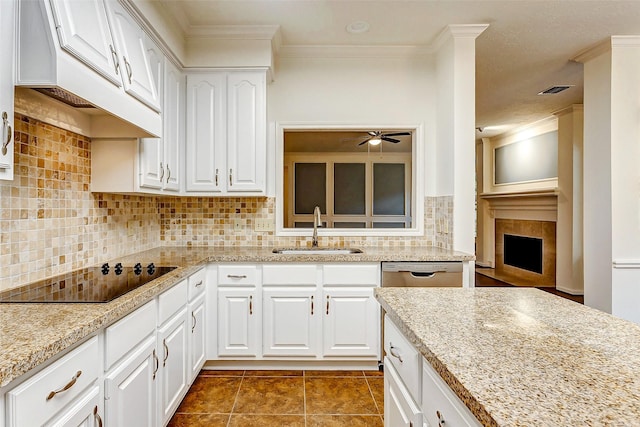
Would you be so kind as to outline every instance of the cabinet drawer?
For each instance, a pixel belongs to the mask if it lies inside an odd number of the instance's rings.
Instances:
[[[202,268],[188,278],[188,300],[192,301],[198,296],[203,293],[205,289],[206,277],[206,268]]]
[[[183,281],[162,293],[158,298],[158,325],[161,325],[172,317],[176,313],[188,303],[188,281],[183,279]]]
[[[422,364],[422,408],[425,419],[431,425],[445,425],[459,427],[477,427],[481,425],[469,410],[455,394],[427,361],[423,359]]]
[[[69,404],[100,376],[101,366],[96,362],[100,359],[98,341],[97,337],[94,337],[58,360],[28,380],[7,393],[7,414],[8,426],[12,427],[31,426],[40,426]]]
[[[326,285],[359,285],[378,286],[380,279],[380,268],[379,264],[353,263],[345,263],[343,264],[329,264],[323,266],[323,283]]]
[[[265,265],[263,268],[263,285],[317,285],[318,267],[316,264],[286,264],[278,265]]]
[[[152,300],[112,325],[106,328],[105,333],[105,370],[109,370],[113,365],[117,361],[127,354],[148,336],[154,332],[156,327],[156,301]]]
[[[412,396],[419,401],[420,397],[420,362],[421,358],[417,350],[404,336],[387,316],[385,316],[384,323],[384,349],[389,360],[393,365]]]
[[[253,265],[228,265],[226,266],[219,266],[218,271],[218,285],[255,285],[257,282],[257,266]]]

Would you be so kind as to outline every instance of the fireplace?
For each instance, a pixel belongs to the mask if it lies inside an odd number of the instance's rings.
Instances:
[[[495,219],[496,264],[495,268],[496,272],[519,278],[525,283],[529,282],[536,286],[555,286],[556,268],[556,223],[551,221],[508,219]]]

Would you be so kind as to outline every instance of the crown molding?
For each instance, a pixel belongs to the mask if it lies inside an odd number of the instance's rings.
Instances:
[[[219,40],[272,40],[279,33],[280,25],[190,25],[185,32],[186,39],[201,38],[205,38]]]
[[[376,58],[397,59],[427,56],[435,52],[428,47],[422,46],[398,46],[348,45],[285,45],[280,48],[278,58],[322,58],[327,59],[331,58],[344,59],[346,58],[351,59]]]
[[[450,24],[442,30],[431,45],[435,52],[438,50],[449,40],[459,38],[476,38],[486,30],[489,26],[489,24]]]

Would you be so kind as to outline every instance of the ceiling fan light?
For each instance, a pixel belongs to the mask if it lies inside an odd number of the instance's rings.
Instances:
[[[377,137],[371,139],[367,142],[371,145],[379,145],[381,142],[381,138]]]

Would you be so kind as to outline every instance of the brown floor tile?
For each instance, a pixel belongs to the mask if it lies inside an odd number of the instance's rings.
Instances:
[[[379,370],[367,370],[363,371],[365,376],[368,377],[382,377],[384,376],[384,372]]]
[[[245,373],[245,377],[272,377],[293,376],[303,376],[303,370],[246,370]]]
[[[243,377],[245,370],[204,370],[204,369],[200,371],[199,376],[212,377]]]
[[[384,425],[381,417],[377,415],[373,416],[359,415],[312,415],[307,417],[306,427],[311,427],[381,427]]]
[[[303,377],[259,377],[249,378],[245,377],[240,388],[233,413],[248,414],[304,414],[304,402]]]
[[[176,413],[170,421],[167,427],[226,427],[228,423],[230,415],[226,414],[192,414]]]
[[[367,381],[375,402],[378,408],[379,413],[383,415],[384,409],[384,377],[368,377]]]
[[[184,413],[231,413],[232,408],[242,380],[242,378],[214,377],[203,377],[199,376],[194,382],[191,388],[178,408],[177,412]]]
[[[305,417],[302,415],[257,415],[233,414],[229,423],[229,427],[305,427]]]
[[[345,378],[305,378],[306,409],[307,414],[379,414],[365,378],[357,378],[347,377]]]
[[[305,377],[363,377],[364,375],[363,371],[359,370],[308,370],[304,372]]]

